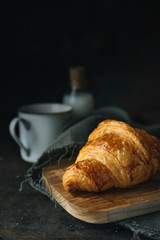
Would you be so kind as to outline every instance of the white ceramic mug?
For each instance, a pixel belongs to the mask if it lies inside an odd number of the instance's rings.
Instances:
[[[72,113],[72,107],[68,105],[59,103],[40,103],[36,104],[27,105],[23,106],[18,109],[18,117],[12,119],[9,125],[9,130],[11,135],[16,142],[19,146],[22,159],[28,162],[35,163],[40,156],[47,148],[58,136],[61,130],[66,123],[71,119]],[[17,123],[19,126],[19,134],[16,133],[16,129]]]

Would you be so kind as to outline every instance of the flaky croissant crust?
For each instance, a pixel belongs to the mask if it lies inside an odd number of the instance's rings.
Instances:
[[[99,124],[97,128],[88,136],[88,141],[80,151],[78,155],[75,163],[68,167],[62,179],[63,187],[68,191],[73,191],[77,190],[93,192],[98,192],[106,190],[112,187],[124,188],[146,181],[154,175],[159,170],[160,164],[160,140],[157,138],[140,129],[135,129],[126,123],[114,120],[105,120]]]

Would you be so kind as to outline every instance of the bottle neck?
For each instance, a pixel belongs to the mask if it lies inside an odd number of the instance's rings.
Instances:
[[[86,92],[86,90],[84,88],[78,89],[74,87],[73,88],[72,86],[71,91],[77,93]]]
[[[70,84],[71,88],[77,90],[75,91],[79,90],[83,91],[85,89],[86,85],[85,70],[85,68],[83,67],[72,67],[74,68],[70,68]]]

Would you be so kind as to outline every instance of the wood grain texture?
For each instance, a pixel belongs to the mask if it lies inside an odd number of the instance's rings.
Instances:
[[[71,163],[68,159],[64,159],[59,166],[55,163],[51,165],[45,166],[42,170],[42,176],[46,187],[58,203],[69,213],[73,216],[83,221],[91,223],[104,223],[113,222],[153,212],[160,210],[160,178],[158,174],[154,179],[149,181],[142,184],[139,184],[131,188],[119,189],[114,188],[100,193],[96,193],[80,192],[70,193],[65,191],[62,185],[62,177],[66,169]]]

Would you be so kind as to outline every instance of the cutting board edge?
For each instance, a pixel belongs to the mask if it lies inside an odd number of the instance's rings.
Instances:
[[[54,188],[50,188],[52,187],[50,186],[47,178],[43,174],[43,180],[45,185],[49,192],[52,196],[60,205],[61,206],[70,214],[74,217],[80,220],[90,223],[104,223],[104,221],[99,220],[99,222],[97,222],[97,219],[100,219],[104,213],[103,211],[99,211],[99,212],[87,210],[84,208],[78,206],[70,202],[61,195],[61,193]],[[105,223],[108,223],[108,216],[109,215],[105,214]],[[88,216],[89,213],[89,216],[92,216],[92,218],[91,220],[87,219],[91,217],[86,217]],[[88,213],[87,215],[85,214]]]
[[[77,207],[77,206],[73,204],[68,201],[66,201],[66,205],[64,209],[73,216],[80,220],[90,223],[101,224],[114,222],[123,220],[128,219],[133,217],[137,217],[143,215],[155,212],[160,210],[160,198],[159,200],[155,200],[151,202],[146,202],[132,205],[124,206],[123,206],[119,208],[109,209],[105,211],[93,211],[87,210],[84,208]],[[151,205],[154,203],[154,206]]]
[[[119,208],[111,209],[108,214],[108,216],[109,222],[113,222],[123,220],[134,217],[136,217],[147,214],[155,212],[160,210],[160,199],[155,199],[157,200],[143,202],[127,206]]]
[[[106,210],[102,211],[104,210],[96,211],[88,210],[85,208],[80,207],[72,203],[62,196],[62,194],[57,190],[56,189],[51,187],[49,183],[47,178],[43,175],[43,179],[45,183],[46,187],[55,200],[70,214],[74,217],[80,220],[90,223],[101,224],[114,222],[122,220],[129,218],[138,216],[146,214],[160,210],[160,199],[138,203],[132,205],[130,204],[117,208],[117,207]],[[153,205],[154,202],[154,207]]]

